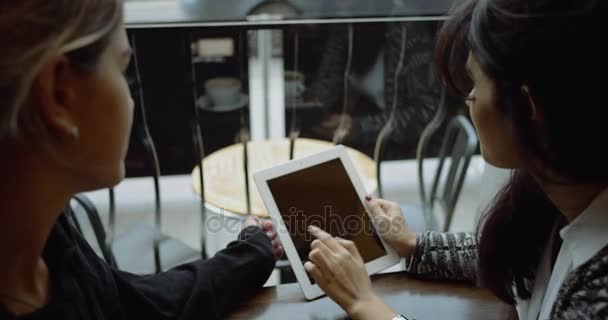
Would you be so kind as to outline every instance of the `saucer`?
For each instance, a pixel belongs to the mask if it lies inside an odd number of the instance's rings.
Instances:
[[[218,106],[213,104],[213,102],[205,95],[199,97],[196,103],[199,108],[206,111],[213,112],[227,112],[234,111],[240,109],[244,107],[248,104],[249,100],[249,96],[245,94],[241,93],[240,99],[238,103],[230,105],[224,105]]]

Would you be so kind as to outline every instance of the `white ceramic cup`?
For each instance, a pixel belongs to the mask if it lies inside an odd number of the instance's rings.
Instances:
[[[237,104],[240,100],[242,85],[240,80],[236,78],[224,77],[218,78],[212,78],[205,82],[205,88],[208,96],[214,106],[225,106]]]
[[[284,71],[284,77],[285,97],[298,97],[304,92],[305,88],[305,83],[304,85],[305,78],[303,74],[299,72],[291,71]]]

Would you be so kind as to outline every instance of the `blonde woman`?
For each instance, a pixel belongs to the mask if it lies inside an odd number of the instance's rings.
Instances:
[[[99,259],[84,240],[68,223],[63,213],[72,195],[79,192],[117,185],[124,177],[124,162],[132,120],[133,104],[123,73],[129,63],[131,51],[122,22],[122,2],[118,0],[21,0],[0,2],[0,186],[0,319],[219,319],[235,304],[262,287],[283,251],[270,224],[249,220],[238,239],[210,260],[194,262],[154,276],[141,277],[111,269]]]

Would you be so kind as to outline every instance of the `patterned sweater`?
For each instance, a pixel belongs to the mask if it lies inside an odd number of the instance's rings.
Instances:
[[[474,233],[443,233],[430,231],[418,236],[416,247],[408,262],[407,270],[412,273],[428,279],[441,280],[457,280],[477,283],[476,246],[476,238]],[[608,319],[608,246],[602,249],[592,258],[569,275],[559,292],[558,298],[552,308],[551,319],[556,320],[583,319]]]

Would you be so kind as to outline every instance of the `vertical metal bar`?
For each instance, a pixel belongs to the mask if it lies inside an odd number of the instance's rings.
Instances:
[[[438,158],[438,164],[433,180],[430,194],[428,198],[428,206],[429,215],[434,214],[434,209],[435,201],[438,200],[440,201],[442,206],[444,207],[445,193],[451,183],[449,174],[446,181],[443,185],[443,192],[440,198],[437,195],[439,187],[439,183],[442,177],[446,159],[448,156],[448,151],[453,145],[453,136],[454,130],[450,123],[442,140],[442,141]]]
[[[115,236],[116,216],[116,209],[115,192],[113,188],[109,188],[109,219],[108,221],[109,231],[107,235],[105,243],[106,251],[112,252],[113,245],[113,241]],[[113,263],[116,264],[115,260]]]
[[[249,74],[250,116],[249,120],[250,133],[252,141],[259,141],[267,138],[266,126],[267,128],[266,120],[267,106],[266,85],[264,73],[265,69],[263,65],[263,56],[266,55],[262,32],[257,30],[248,31],[249,47]]]
[[[270,118],[269,107],[270,101],[268,93],[270,84],[270,67],[272,55],[272,30],[258,30],[258,58],[261,65],[262,87],[263,85],[264,99],[263,111],[264,117],[264,138],[267,139],[270,135]]]
[[[246,205],[246,215],[250,215],[252,214],[251,209],[251,199],[249,181],[249,161],[248,146],[248,142],[247,140],[243,140],[242,145],[243,143],[243,159],[245,187]]]
[[[267,109],[268,123],[267,121],[268,134],[267,139],[283,139],[286,135],[285,124],[286,126],[285,109],[284,72],[283,45],[283,32],[280,28],[275,30],[268,30],[269,37],[267,38],[268,54],[269,62],[267,74],[268,78],[268,84],[266,93],[268,101]]]
[[[374,149],[374,159],[376,166],[377,189],[378,197],[382,198],[384,197],[382,181],[381,174],[381,164],[382,156],[384,149],[384,143],[385,137],[389,136],[392,131],[392,124],[393,122],[391,117],[386,124],[381,130],[377,137]]]
[[[203,160],[205,156],[204,145],[200,123],[200,112],[197,104],[197,100],[199,96],[197,85],[195,64],[190,60],[191,64],[190,65],[191,69],[190,72],[192,84],[192,92],[194,100],[193,109],[193,114],[194,116],[191,122],[192,138],[195,155],[195,160],[199,168],[198,173],[198,177],[200,188],[200,235],[201,255],[202,259],[207,259],[206,240],[206,201],[205,192]],[[191,33],[188,38],[187,46],[190,47],[193,40]]]
[[[299,128],[296,128],[297,99],[297,95],[290,96],[291,112],[290,130],[289,141],[289,160],[294,159],[295,151],[295,143],[297,138],[299,134]],[[294,71],[296,74],[299,70],[299,34],[296,30],[294,33]]]
[[[381,130],[376,140],[374,151],[374,158],[376,165],[376,172],[378,196],[382,199],[383,195],[383,190],[381,174],[381,165],[384,148],[384,140],[392,133],[397,106],[397,101],[399,89],[399,78],[404,67],[405,52],[407,39],[407,29],[403,24],[401,27],[401,36],[399,60],[394,74],[393,91],[393,97],[391,111],[389,118],[386,124]],[[352,25],[349,29],[349,40],[352,41]],[[352,51],[352,45],[348,47]],[[345,84],[345,90],[347,88]]]
[[[136,37],[134,33],[131,38],[133,54],[133,60],[135,67],[136,80],[138,85],[138,91],[141,115],[142,127],[143,143],[148,155],[148,159],[152,164],[154,170],[153,174],[155,194],[155,226],[154,249],[154,260],[156,273],[162,272],[159,247],[160,241],[159,237],[162,223],[161,216],[161,205],[159,180],[160,176],[160,167],[155,145],[149,130],[145,109],[142,78],[141,77],[137,53]]]
[[[343,105],[340,119],[339,124],[334,133],[332,141],[335,144],[341,143],[346,134],[344,126],[345,126],[345,116],[347,112],[349,92],[350,86],[350,79],[352,64],[353,49],[354,37],[354,27],[351,23],[348,26],[347,42],[348,44],[346,68],[344,72],[343,83]]]
[[[428,197],[427,198],[426,187],[424,181],[424,168],[423,164],[425,151],[428,143],[433,134],[434,134],[444,121],[448,113],[445,104],[446,93],[444,88],[442,88],[439,107],[434,117],[428,125],[424,129],[418,142],[416,155],[420,198],[422,205],[426,227],[428,228],[432,227],[432,212],[430,212],[430,206],[429,201],[434,201]]]
[[[246,215],[251,215],[251,198],[249,182],[249,164],[248,143],[250,140],[249,129],[245,120],[245,109],[243,108],[240,113],[240,119],[241,131],[245,130],[246,135],[241,133],[239,136],[240,141],[243,147],[243,164],[245,180],[244,180],[246,203]],[[239,37],[239,43],[243,43],[243,38],[242,33]],[[244,72],[241,69],[241,79]],[[246,46],[241,45],[241,48],[246,48]]]
[[[285,99],[283,87],[284,84],[282,50],[277,46],[276,51],[273,51],[275,41],[282,41],[282,30],[258,30],[256,31],[250,31],[250,51],[254,53],[249,58],[250,117],[250,122],[251,136],[253,141],[258,141],[273,138],[281,138],[285,137]]]

